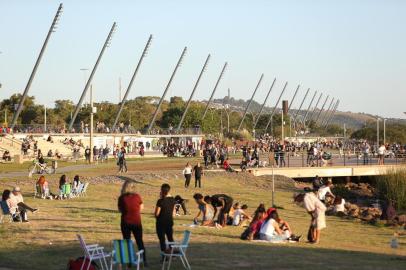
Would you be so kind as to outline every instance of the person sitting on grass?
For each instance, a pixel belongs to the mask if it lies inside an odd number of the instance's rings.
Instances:
[[[260,229],[264,221],[266,215],[265,208],[261,204],[256,210],[253,218],[247,229],[242,233],[241,238],[243,240],[252,240],[259,239],[259,235]]]
[[[336,196],[334,199],[333,204],[333,213],[339,216],[344,216],[345,214],[346,209],[345,208],[345,203],[346,203],[344,199],[340,196]]]
[[[234,209],[233,217],[232,221],[232,225],[235,226],[244,226],[248,221],[248,223],[251,221],[251,217],[247,214],[245,212],[247,209],[249,207],[245,204],[240,207],[240,205],[237,201],[237,203],[235,203],[233,207]]]
[[[17,222],[21,220],[21,216],[19,214],[18,209],[17,207],[13,207],[12,204],[10,197],[11,191],[7,189],[3,191],[2,196],[1,204],[1,208],[4,213],[10,213],[13,221]]]
[[[10,196],[9,208],[12,209],[18,209],[20,213],[21,218],[23,222],[28,222],[27,210],[33,213],[37,211],[39,209],[33,208],[24,203],[24,201],[23,197],[21,193],[21,190],[17,185],[13,190]]]
[[[46,196],[43,198],[48,198],[52,199],[53,197],[50,192],[49,185],[48,181],[46,180],[44,175],[41,175],[39,178],[39,179],[36,184],[40,187],[41,191],[41,195],[42,194]]]
[[[279,242],[286,241],[291,236],[287,233],[280,229],[278,222],[279,218],[277,211],[273,211],[266,219],[264,223],[262,225],[260,230],[259,239],[264,240],[272,242]]]
[[[228,157],[223,163],[223,167],[225,171],[226,170],[228,172],[236,172],[231,166],[229,162],[229,161]]]
[[[61,191],[63,187],[67,182],[66,175],[64,174],[60,177],[59,184],[59,188]]]
[[[242,160],[240,164],[240,168],[242,172],[245,172],[248,166],[248,163],[246,159],[244,158],[242,158]]]
[[[77,194],[81,191],[79,191],[79,187],[81,183],[79,175],[75,175],[74,178],[72,185],[72,192],[76,194]]]
[[[214,220],[214,210],[212,206],[204,201],[203,199],[203,195],[199,193],[195,193],[193,197],[198,206],[199,211],[198,213],[194,219],[194,224],[198,224],[198,219],[202,214],[202,219],[201,226],[215,226]]]
[[[4,151],[2,159],[4,159],[2,160],[6,162],[9,161],[7,162],[11,161],[11,156],[9,151],[7,150],[5,151]]]

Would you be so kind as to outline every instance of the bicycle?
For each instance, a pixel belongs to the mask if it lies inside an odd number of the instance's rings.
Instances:
[[[53,166],[48,166],[45,162],[44,164],[40,164],[37,160],[34,160],[32,164],[31,164],[28,169],[29,175],[30,178],[34,173],[41,174],[45,174],[43,173],[49,174],[53,174],[57,171],[56,170]]]

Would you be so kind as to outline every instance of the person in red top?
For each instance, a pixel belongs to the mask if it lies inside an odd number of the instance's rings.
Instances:
[[[140,195],[135,192],[136,188],[136,182],[133,180],[127,180],[124,184],[121,191],[121,195],[118,200],[118,208],[121,214],[121,228],[122,234],[124,239],[131,239],[131,233],[134,233],[135,240],[139,250],[144,250],[143,257],[143,261],[145,266],[147,265],[145,249],[143,241],[143,232],[141,218],[141,212],[143,209],[143,203]]]
[[[228,171],[229,172],[236,172],[231,166],[229,162],[229,161],[228,157],[225,161],[224,159],[223,166],[224,170]]]

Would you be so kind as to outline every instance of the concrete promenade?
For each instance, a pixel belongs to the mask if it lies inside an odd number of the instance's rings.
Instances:
[[[318,167],[297,167],[269,168],[260,168],[250,169],[251,173],[256,176],[271,175],[273,173],[276,175],[283,175],[287,177],[294,178],[309,178],[314,177],[317,175],[321,177],[333,177],[370,176],[383,175],[387,173],[388,171],[399,168],[406,168],[406,164],[400,164],[396,165],[366,165],[360,166],[354,165],[340,166]]]

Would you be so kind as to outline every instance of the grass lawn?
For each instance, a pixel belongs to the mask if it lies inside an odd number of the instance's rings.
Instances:
[[[99,243],[111,249],[111,240],[121,238],[119,223],[121,218],[116,207],[122,181],[127,177],[139,180],[139,192],[143,198],[145,205],[143,216],[144,240],[150,265],[149,269],[160,269],[158,240],[155,233],[154,219],[152,215],[155,203],[159,195],[159,186],[166,181],[173,187],[172,195],[179,194],[189,200],[188,207],[194,216],[198,210],[191,197],[198,190],[192,187],[186,190],[183,186],[183,179],[180,173],[186,161],[185,159],[162,160],[162,159],[129,162],[130,173],[122,176],[116,174],[117,169],[114,162],[95,166],[80,171],[80,175],[89,178],[91,183],[87,197],[61,201],[32,199],[34,180],[18,177],[11,179],[0,179],[1,190],[17,184],[21,187],[27,203],[40,209],[37,213],[29,215],[30,224],[0,224],[0,269],[66,269],[67,260],[83,255],[75,235],[80,232],[89,243]],[[243,229],[239,227],[228,227],[220,230],[212,228],[192,228],[191,246],[188,255],[193,269],[360,269],[406,269],[406,239],[400,239],[400,248],[396,250],[390,249],[390,242],[394,229],[363,224],[358,221],[352,221],[335,217],[327,217],[327,228],[323,231],[320,245],[312,245],[302,242],[295,244],[272,244],[242,241],[239,237]],[[248,204],[251,213],[261,201],[270,206],[271,197],[269,182],[265,179],[252,180],[252,176],[228,174],[208,174],[203,179],[203,188],[198,191],[204,194],[227,193],[239,202]],[[276,204],[284,208],[279,211],[281,216],[289,222],[296,234],[306,234],[309,218],[305,211],[291,202],[293,188],[277,188]],[[179,239],[186,228],[183,224],[192,224],[193,215],[176,217],[175,224],[175,238]],[[56,192],[59,175],[53,175],[48,177],[52,191]],[[182,269],[180,261],[176,261],[171,269]],[[66,173],[71,180],[75,172]]]

